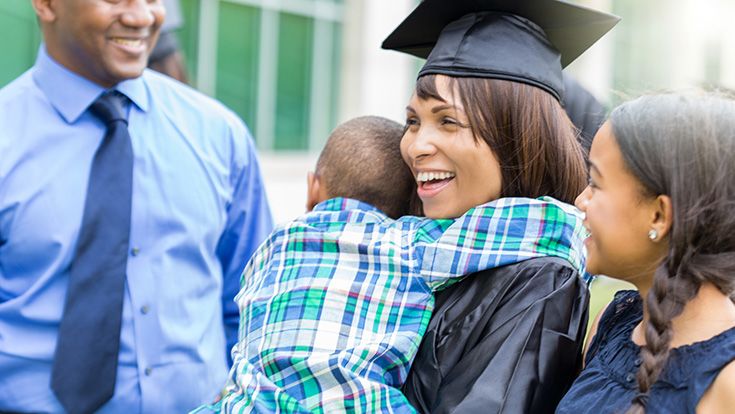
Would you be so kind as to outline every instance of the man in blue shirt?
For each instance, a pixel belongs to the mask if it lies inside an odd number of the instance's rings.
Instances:
[[[243,122],[219,103],[145,67],[165,14],[160,0],[32,0],[45,39],[34,67],[0,91],[0,412],[101,412],[105,413],[184,412],[214,397],[227,376],[229,350],[237,338],[238,310],[233,298],[238,289],[240,270],[273,226],[252,140]],[[60,344],[70,298],[95,292],[90,288],[71,294],[76,263],[85,247],[79,240],[86,229],[94,181],[99,177],[97,161],[104,139],[120,135],[132,146],[129,236],[123,249],[120,330],[112,379],[113,392],[83,409],[73,409],[59,397],[66,382],[89,368],[83,365],[94,355],[82,355],[78,368],[62,370]],[[115,130],[92,107],[112,90],[122,99],[125,117]],[[102,211],[90,240],[93,245],[109,227],[119,225]],[[86,326],[74,326],[71,343],[93,330]],[[82,398],[96,391],[97,383],[74,398]],[[80,312],[94,315],[102,306]]]

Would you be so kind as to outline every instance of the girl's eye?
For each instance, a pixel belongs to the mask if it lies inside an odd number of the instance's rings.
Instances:
[[[591,175],[588,179],[588,186],[593,190],[598,188],[597,184],[595,182],[592,178]]]

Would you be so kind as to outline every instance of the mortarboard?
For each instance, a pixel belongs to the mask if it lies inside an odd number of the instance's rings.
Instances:
[[[428,74],[441,74],[453,76],[482,77],[518,81],[544,89],[560,100],[563,94],[562,68],[570,63],[613,27],[621,19],[616,16],[559,0],[424,0],[384,41],[381,47],[411,54],[428,60],[419,73],[419,77]]]

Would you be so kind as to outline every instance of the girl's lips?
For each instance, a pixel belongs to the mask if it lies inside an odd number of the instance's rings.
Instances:
[[[422,199],[434,197],[439,193],[454,180],[454,177],[442,180],[437,180],[426,182],[422,182],[418,184],[417,191],[418,196]]]

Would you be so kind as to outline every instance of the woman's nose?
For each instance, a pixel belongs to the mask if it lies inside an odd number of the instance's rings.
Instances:
[[[586,209],[589,203],[589,186],[587,186],[577,197],[575,200],[575,206],[580,210],[583,212],[586,212]]]
[[[407,150],[409,157],[413,160],[418,160],[435,154],[437,150],[430,135],[429,130],[421,129],[415,133],[407,133],[403,138],[408,140]]]

